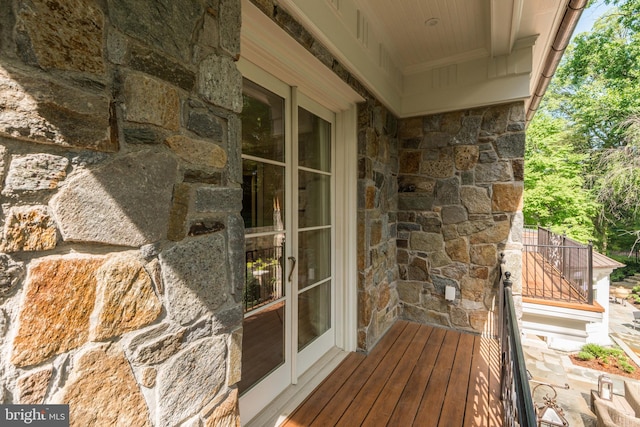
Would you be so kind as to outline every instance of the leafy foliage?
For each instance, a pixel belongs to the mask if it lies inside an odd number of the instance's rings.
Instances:
[[[525,171],[524,214],[526,223],[549,227],[557,232],[570,234],[572,238],[585,242],[594,238],[593,218],[597,215],[598,207],[592,194],[585,188],[584,173],[586,155],[575,149],[570,134],[565,131],[566,125],[564,119],[554,117],[544,112],[539,112],[529,127],[527,135]]]
[[[597,359],[599,363],[606,365],[615,365],[627,373],[632,373],[635,371],[635,367],[630,364],[628,359],[624,352],[620,348],[605,347],[595,344],[586,344],[581,347],[581,351],[577,354],[577,358],[585,361]]]

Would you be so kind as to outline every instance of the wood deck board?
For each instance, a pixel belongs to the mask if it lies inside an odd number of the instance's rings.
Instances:
[[[413,424],[421,402],[426,386],[428,383],[437,359],[438,353],[444,339],[446,330],[438,328],[432,330],[424,350],[416,364],[414,371],[404,389],[387,425],[408,426]]]
[[[361,363],[347,382],[338,391],[327,405],[323,407],[316,418],[309,425],[315,427],[335,426],[338,421],[349,406],[353,398],[359,391],[366,382],[371,374],[377,367],[381,361],[407,326],[409,322],[396,322],[385,335],[371,352],[363,363]]]
[[[571,301],[577,302],[583,299],[576,289],[556,270],[547,262],[543,259],[541,255],[535,252],[523,252],[523,294],[528,297],[544,299],[565,299]]]
[[[380,365],[371,375],[355,397],[352,402],[336,425],[340,427],[349,427],[355,425],[361,425],[381,393],[383,389],[387,384],[393,372],[400,362],[406,350],[409,346],[420,326],[415,323],[411,323],[406,328],[402,335],[396,340],[392,348],[386,354]]]
[[[463,425],[465,410],[465,406],[459,405],[456,401],[456,397],[466,395],[468,388],[470,379],[471,365],[473,353],[474,336],[467,334],[462,334],[460,337],[451,373],[451,377],[447,389],[438,425],[442,427],[446,427],[450,425]]]
[[[318,387],[282,425],[288,427],[311,426],[424,426],[435,425],[456,427],[468,426],[501,427],[501,406],[498,395],[498,347],[490,345],[494,340],[435,327],[399,321],[387,333],[368,356],[350,356],[326,379]]]
[[[420,355],[424,353],[424,348],[432,332],[432,328],[424,327],[424,329],[415,335],[412,341],[399,364],[389,379],[387,385],[381,393],[362,424],[363,427],[375,427],[386,424],[390,419],[405,388],[405,386],[416,368],[416,363],[420,360]]]

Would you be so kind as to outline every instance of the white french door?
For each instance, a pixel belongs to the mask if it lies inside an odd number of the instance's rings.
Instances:
[[[243,196],[243,216],[245,224],[246,259],[246,281],[243,296],[244,305],[242,379],[239,385],[242,417],[249,420],[308,369],[336,343],[335,216],[335,114],[266,73],[257,73],[244,79],[242,125]]]

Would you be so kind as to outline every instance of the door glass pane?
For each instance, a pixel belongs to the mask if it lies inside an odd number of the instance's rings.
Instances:
[[[328,281],[300,294],[298,298],[298,349],[299,351],[315,339],[331,328],[331,282]]]
[[[284,229],[284,214],[285,208],[284,203],[285,167],[244,159],[243,164],[243,205],[242,214],[247,233],[275,231],[280,231]]]
[[[312,172],[300,171],[298,175],[299,176],[298,189],[298,224],[300,228],[330,225],[331,221],[330,212],[331,212],[330,189],[331,180],[330,176]]]
[[[243,325],[242,358],[242,380],[238,383],[239,393],[244,392],[279,366],[284,363],[284,332],[285,328],[284,319],[284,309],[285,305],[284,301],[259,312],[255,315],[245,318]]]
[[[298,108],[298,130],[299,152],[299,166],[327,172],[331,172],[331,124],[306,110],[302,108]]]
[[[284,162],[285,158],[284,139],[284,99],[244,78],[243,83],[243,110],[240,116],[242,121],[242,155],[249,155],[280,162]]]
[[[245,79],[243,92],[244,110],[241,115],[243,170],[243,207],[242,214],[245,226],[245,260],[246,272],[243,296],[244,320],[243,324],[242,361],[243,370],[239,390],[242,394],[285,362],[285,314],[284,271],[283,267],[285,238],[284,202],[285,198],[284,99]]]
[[[298,289],[302,289],[326,279],[331,275],[331,230],[328,228],[319,230],[303,231],[299,233],[298,282]]]
[[[276,300],[284,296],[284,270],[283,266],[284,258],[284,233],[255,237],[246,239],[246,276],[243,296],[244,312],[247,313]]]

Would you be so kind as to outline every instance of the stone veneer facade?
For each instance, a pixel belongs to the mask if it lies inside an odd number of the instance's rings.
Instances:
[[[239,426],[237,386],[240,376],[244,242],[241,199],[240,121],[242,78],[235,65],[240,53],[240,0],[196,0],[185,2],[109,0],[30,1],[4,0],[0,2],[0,170],[1,193],[0,276],[0,402],[7,403],[70,403],[72,425]]]
[[[234,62],[240,56],[240,0],[195,0],[186,2],[106,0],[32,1],[0,0],[0,206],[0,401],[7,403],[71,403],[72,425],[153,425],[228,426],[239,425],[237,385],[241,374],[242,308],[240,303],[245,272],[239,122],[242,82]],[[494,289],[498,252],[506,252],[516,266],[518,238],[510,233],[521,219],[523,128],[522,104],[516,104],[399,121],[274,0],[252,0],[262,11],[367,100],[358,106],[358,283],[358,309],[358,348],[368,352],[399,316],[479,332]],[[442,288],[448,283],[460,290],[454,304],[442,302]]]
[[[500,262],[504,261],[507,269],[517,278],[521,275],[522,212],[525,119],[523,102],[402,120],[400,124],[398,226],[398,261],[401,279],[397,286],[404,318],[478,333],[495,331],[489,322],[497,302],[496,293],[499,282]],[[455,288],[455,299],[450,302],[444,299],[446,286]],[[520,281],[515,281],[514,296],[519,294]]]

